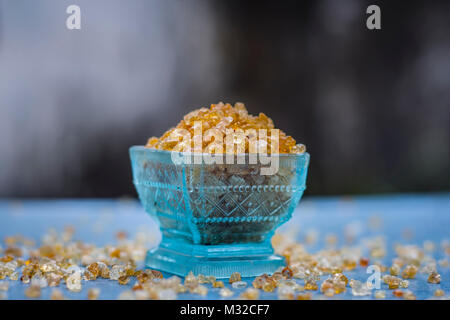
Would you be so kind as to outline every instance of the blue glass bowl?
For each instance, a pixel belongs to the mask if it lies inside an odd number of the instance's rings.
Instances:
[[[279,171],[273,175],[260,175],[261,165],[236,164],[176,164],[172,161],[171,152],[147,148],[140,146],[132,146],[130,150],[134,183],[144,209],[158,221],[162,234],[162,240],[158,247],[148,251],[145,266],[183,276],[191,271],[195,274],[213,275],[217,278],[228,278],[232,272],[239,272],[244,277],[256,276],[265,273],[271,274],[284,264],[284,258],[274,255],[270,240],[276,228],[289,219],[303,194],[309,161],[309,154],[279,154]]]

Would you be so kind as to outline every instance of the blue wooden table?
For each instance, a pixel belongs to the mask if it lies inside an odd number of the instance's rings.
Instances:
[[[343,245],[345,240],[343,235],[352,227],[356,243],[369,237],[382,236],[386,239],[388,253],[382,260],[388,266],[394,256],[393,246],[397,243],[422,245],[427,240],[438,246],[445,240],[450,241],[450,193],[425,195],[419,194],[349,197],[304,197],[290,221],[280,228],[281,232],[294,232],[300,241],[308,235],[316,234],[318,239],[315,243],[305,246],[309,252],[315,252],[325,246],[327,236],[333,234],[337,236],[338,245]],[[143,230],[148,231],[154,236],[152,242],[155,246],[161,237],[154,221],[147,216],[137,200],[120,200],[0,200],[0,238],[18,234],[24,235],[37,241],[51,228],[61,230],[68,225],[74,226],[76,231],[74,238],[99,245],[114,243],[117,230],[123,230],[132,235]],[[83,290],[79,293],[70,292],[63,286],[59,286],[66,297],[76,299],[85,299],[89,288],[101,288],[100,299],[116,299],[120,292],[131,288],[135,281],[123,286],[114,281],[101,279],[83,283]],[[434,291],[439,288],[443,289],[448,296],[450,292],[450,268],[437,266],[442,278],[440,285],[426,283],[426,274],[418,274],[416,278],[411,280],[409,289],[415,293],[418,299],[426,299],[432,297]],[[26,286],[19,281],[10,281],[8,299],[23,299]],[[221,299],[217,290],[209,287],[209,292],[207,296],[192,295],[188,293],[179,295],[179,299]],[[360,267],[345,273],[349,278],[365,281],[369,277],[365,268]],[[374,297],[354,297],[348,289],[344,294],[338,295],[335,299],[370,299]],[[436,250],[433,256],[437,259],[450,259],[442,250]],[[260,299],[276,299],[276,293],[262,293]],[[52,288],[43,288],[41,299],[48,299]],[[387,290],[387,299],[394,298],[383,283],[381,289]],[[320,293],[315,292],[313,298],[324,298]],[[233,297],[237,298],[241,290],[233,289],[236,293]],[[251,285],[252,279],[243,279]]]

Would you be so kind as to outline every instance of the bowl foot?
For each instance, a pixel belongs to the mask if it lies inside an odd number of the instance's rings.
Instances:
[[[261,243],[218,245],[199,245],[183,242],[179,240],[173,241],[164,241],[156,248],[149,250],[146,257],[146,267],[159,270],[181,276],[185,276],[191,271],[196,275],[201,274],[218,278],[228,278],[234,272],[239,272],[242,277],[251,277],[261,275],[265,273],[270,274],[274,273],[277,269],[285,265],[285,260],[281,257],[273,254],[273,250],[269,242]]]

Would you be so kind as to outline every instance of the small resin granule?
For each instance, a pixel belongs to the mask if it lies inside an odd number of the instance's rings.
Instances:
[[[9,287],[9,282],[7,281],[0,281],[0,291],[8,291]]]
[[[129,290],[127,290],[123,292],[119,294],[120,295],[116,298],[119,300],[133,300],[135,299],[135,295],[134,295],[133,291]]]
[[[263,276],[257,276],[252,283],[253,287],[257,289],[261,289],[263,286],[265,282],[265,280]]]
[[[398,289],[400,286],[401,279],[397,277],[388,275],[384,275],[382,279],[387,285],[388,283],[389,289]]]
[[[93,263],[87,266],[87,271],[89,271],[92,275],[95,279],[96,278],[100,275],[100,268],[98,263],[96,262]]]
[[[83,280],[88,281],[95,280],[96,278],[90,271],[86,270],[85,271],[83,274]]]
[[[448,259],[440,259],[438,262],[441,267],[445,268],[450,266],[450,263]]]
[[[428,240],[426,240],[423,245],[425,251],[429,252],[433,252],[435,250],[435,246],[433,242]]]
[[[362,257],[361,259],[360,257],[359,263],[361,267],[367,267],[369,264],[369,259],[367,258]]]
[[[105,279],[110,279],[110,271],[108,267],[105,263],[98,263],[98,265],[100,269],[100,277],[101,277]]]
[[[338,240],[337,236],[334,234],[327,234],[325,237],[325,242],[329,247],[333,247],[337,244]]]
[[[340,294],[346,291],[346,283],[343,281],[337,280],[333,280],[333,285],[334,293],[336,294]]]
[[[97,300],[97,297],[98,299],[100,293],[100,289],[98,288],[92,288],[88,290],[87,297],[90,300]]]
[[[26,284],[30,282],[31,281],[29,276],[25,274],[23,274],[20,278],[20,280],[21,282]]]
[[[224,285],[223,281],[214,281],[212,284],[213,287],[216,288],[223,288],[224,286]]]
[[[433,272],[437,272],[437,267],[435,262],[433,261],[425,264],[420,270],[420,272],[424,273],[428,273],[428,274]]]
[[[394,264],[390,267],[389,271],[392,276],[396,276],[400,275],[401,269],[399,265],[395,264]]]
[[[80,292],[82,288],[81,281],[81,276],[79,272],[75,272],[66,279],[66,286],[68,290],[75,292]]]
[[[305,294],[300,294],[297,296],[297,300],[311,300],[312,297],[310,293],[303,293]]]
[[[349,259],[344,259],[343,261],[343,265],[344,269],[349,271],[355,269],[357,266],[357,262],[355,260]]]
[[[147,273],[140,271],[136,276],[137,279],[139,283],[143,283],[147,282],[150,278],[150,277]]]
[[[56,288],[53,288],[51,294],[50,299],[53,300],[64,300],[65,298],[61,290],[60,290]]]
[[[364,296],[371,295],[371,290],[367,285],[367,283],[363,283],[357,280],[353,280],[353,279],[349,282],[351,283],[350,285],[352,289],[352,295],[357,296]]]
[[[203,274],[199,274],[197,277],[199,283],[202,284],[209,283],[209,279],[204,275]]]
[[[277,293],[278,299],[283,300],[293,300],[295,297],[295,291],[292,287],[284,285],[277,289]]]
[[[137,300],[146,300],[150,299],[150,295],[148,291],[144,290],[140,289],[142,290],[136,290],[134,291],[136,299]],[[161,296],[161,291],[159,293],[159,299]],[[170,290],[173,291],[175,290]],[[176,297],[176,292],[175,295]]]
[[[122,276],[126,275],[124,266],[123,265],[119,265],[115,264],[115,266],[114,264],[110,270],[110,273],[109,278],[112,280],[117,280]]]
[[[385,299],[386,297],[386,292],[383,290],[377,290],[376,292],[375,290],[374,297],[377,299]]]
[[[395,290],[393,291],[392,292],[395,297],[403,297],[403,291],[401,290]]]
[[[198,284],[198,280],[196,276],[191,271],[186,276],[184,280],[184,284],[188,289],[192,289],[196,287]]]
[[[206,286],[202,285],[199,285],[193,289],[192,292],[192,293],[197,294],[204,296],[207,295],[208,291],[208,288]]]
[[[434,291],[434,296],[439,297],[441,297],[445,295],[445,293],[442,289],[438,289]]]
[[[118,281],[119,284],[124,285],[128,284],[130,280],[131,279],[127,276],[126,275],[119,277],[117,281]]]
[[[42,288],[44,288],[48,286],[48,283],[46,277],[41,274],[36,273],[32,278],[31,281],[31,285],[34,285],[39,286]]]
[[[229,283],[233,284],[232,283],[234,282],[241,281],[241,274],[237,272],[235,272],[231,274],[229,279]]]
[[[9,277],[10,280],[17,281],[19,277],[19,273],[18,272],[14,272],[10,274]]]
[[[143,284],[138,281],[136,282],[135,283],[132,288],[133,291],[142,290],[144,289]]]
[[[307,280],[305,283],[305,290],[311,290],[313,291],[318,290],[318,286],[316,282],[312,280]]]
[[[347,277],[343,274],[341,273],[337,273],[335,274],[334,274],[333,278],[333,282],[335,283],[340,282],[344,282],[345,286],[347,285],[349,281]]]
[[[232,287],[236,289],[242,289],[247,287],[247,282],[241,281],[237,281],[232,283]]]
[[[414,265],[407,265],[403,271],[402,272],[402,278],[407,279],[411,279],[415,278],[416,274],[418,270],[418,268]]]
[[[271,277],[274,281],[278,283],[281,280],[285,278],[285,276],[280,272],[274,272],[272,276]]]
[[[120,232],[119,230],[116,234],[116,238],[119,242],[125,240],[128,236],[126,232],[122,230]]]
[[[370,255],[374,258],[383,258],[386,254],[386,252],[384,248],[382,247],[376,247],[371,250]]]
[[[403,298],[406,300],[416,300],[416,296],[415,295],[412,291],[408,290],[406,290],[403,294]]]
[[[156,270],[151,270],[150,273],[151,271],[152,278],[157,279],[163,279],[163,276],[161,272]]]
[[[441,282],[441,278],[440,274],[439,274],[436,272],[431,272],[429,276],[427,281],[430,283],[435,284],[439,284]]]
[[[320,291],[325,294],[327,291],[331,291],[333,294],[331,295],[334,295],[334,285],[332,280],[331,279],[327,279],[321,284]]]
[[[350,279],[349,284],[349,285],[352,289],[354,286],[359,284],[361,282],[359,281],[354,279]]]
[[[281,272],[284,277],[288,278],[292,278],[293,276],[293,271],[287,266],[281,271],[283,272]]]
[[[242,294],[240,296],[241,299],[250,300],[255,300],[259,299],[259,290],[258,290],[254,288],[249,288],[242,292]]]
[[[266,292],[273,292],[275,290],[276,286],[274,281],[268,281],[264,282],[264,283],[262,287],[262,290]]]
[[[158,292],[158,299],[161,300],[173,300],[177,298],[177,294],[175,291],[175,290],[168,288],[170,289],[163,289]]]
[[[227,297],[231,297],[234,293],[234,292],[227,288],[222,288],[221,290],[220,288],[219,294],[220,296],[225,298]]]
[[[54,287],[59,285],[62,278],[62,276],[60,274],[51,272],[53,273],[47,273],[47,278],[48,286],[50,287]]]
[[[41,295],[41,290],[40,286],[34,285],[30,285],[25,291],[25,295],[30,298],[39,298]]]

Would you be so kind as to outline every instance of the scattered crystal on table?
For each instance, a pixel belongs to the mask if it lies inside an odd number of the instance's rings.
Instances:
[[[149,298],[171,299],[234,299],[238,298],[285,299],[448,299],[450,292],[450,194],[436,194],[432,195],[409,195],[346,197],[306,197],[296,210],[291,220],[271,239],[279,253],[290,257],[292,270],[284,269],[273,287],[272,282],[253,278],[245,278],[231,283],[227,280],[206,283],[212,279],[196,277],[187,280],[192,283],[205,281],[190,291],[179,293],[159,288],[156,296]],[[157,225],[145,215],[138,201],[124,199],[120,200],[0,200],[0,238],[9,242],[17,235],[36,242],[35,246],[52,239],[56,232],[63,236],[102,248],[114,252],[118,241],[123,245],[131,241],[136,245],[135,259],[143,259],[147,247],[157,245],[160,237]],[[31,283],[21,283],[21,268],[17,268],[15,273],[0,280],[0,297],[10,299],[38,298],[101,299],[133,298],[142,299],[150,297],[141,291],[131,291],[136,284],[138,275],[123,281],[99,278],[91,281],[80,279],[81,290],[77,292],[78,279],[73,279],[74,290],[70,291],[63,281],[56,287],[45,286],[38,293],[30,289]],[[312,261],[323,270],[341,264],[345,270],[333,270],[338,274],[304,275],[310,271],[301,267],[298,261]],[[367,287],[366,280],[374,274],[366,272],[377,263],[381,269],[381,289]],[[3,241],[0,256],[4,257],[9,245]],[[174,282],[185,283],[184,279],[172,278]],[[24,259],[32,251],[23,250]],[[141,269],[144,262],[140,260],[136,269]],[[261,282],[265,289],[254,289]],[[166,280],[170,274],[162,274]],[[154,277],[160,277],[156,271]]]

